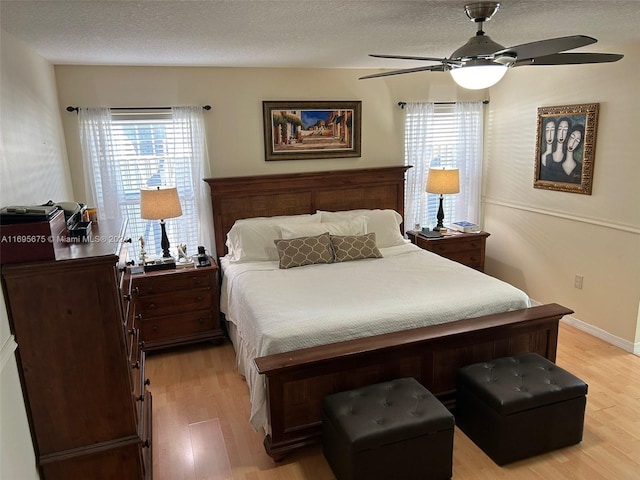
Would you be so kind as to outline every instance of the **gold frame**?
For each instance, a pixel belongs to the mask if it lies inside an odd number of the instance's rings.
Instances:
[[[535,188],[591,195],[592,189],[597,124],[599,103],[573,105],[538,107],[534,187]],[[550,121],[554,122],[547,131],[547,125]],[[564,139],[558,146],[558,138]]]
[[[361,157],[361,101],[263,101],[263,112],[265,155],[265,161]],[[315,124],[307,123],[312,119],[317,119]]]

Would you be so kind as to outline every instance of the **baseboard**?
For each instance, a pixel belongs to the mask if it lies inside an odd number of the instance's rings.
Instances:
[[[572,316],[565,316],[560,321],[580,330],[628,352],[636,355],[640,355],[640,343],[634,343],[620,338],[604,330],[584,322]]]
[[[14,335],[10,335],[6,340],[0,349],[0,373],[3,369],[9,359],[13,357],[13,354],[17,347],[17,344],[14,339]]]
[[[640,342],[633,343],[618,337],[602,329],[589,324],[571,315],[569,315],[562,318],[561,321],[562,322],[584,332],[635,355],[640,356]],[[531,299],[532,306],[541,305],[541,303]]]

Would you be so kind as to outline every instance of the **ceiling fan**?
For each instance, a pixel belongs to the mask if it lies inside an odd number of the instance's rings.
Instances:
[[[425,71],[449,71],[456,83],[466,89],[484,89],[496,84],[504,75],[509,68],[530,65],[560,65],[614,62],[620,60],[624,55],[601,53],[561,53],[595,43],[596,39],[588,36],[578,35],[547,39],[506,48],[492,40],[483,30],[483,23],[489,21],[501,6],[496,2],[477,2],[465,6],[465,12],[469,19],[478,25],[476,35],[470,38],[466,43],[451,54],[450,58],[440,58],[413,56],[372,54],[371,57],[437,62],[440,64],[391,71],[369,75],[359,78],[365,79]]]

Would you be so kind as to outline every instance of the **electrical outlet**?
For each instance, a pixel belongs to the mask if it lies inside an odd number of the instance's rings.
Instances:
[[[582,289],[583,285],[583,276],[576,273],[574,283],[574,287],[577,289]]]

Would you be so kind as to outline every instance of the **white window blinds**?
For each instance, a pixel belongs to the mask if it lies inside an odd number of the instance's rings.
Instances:
[[[444,195],[443,205],[445,217],[445,226],[452,222],[464,220],[479,223],[482,156],[483,118],[482,103],[464,103],[451,104],[409,103],[405,104],[405,165],[413,166],[408,172],[405,193],[405,230],[413,229],[416,224],[424,226],[435,226],[439,200],[439,194],[426,194],[425,189],[429,167],[447,167],[458,168],[460,172],[460,194]]]

